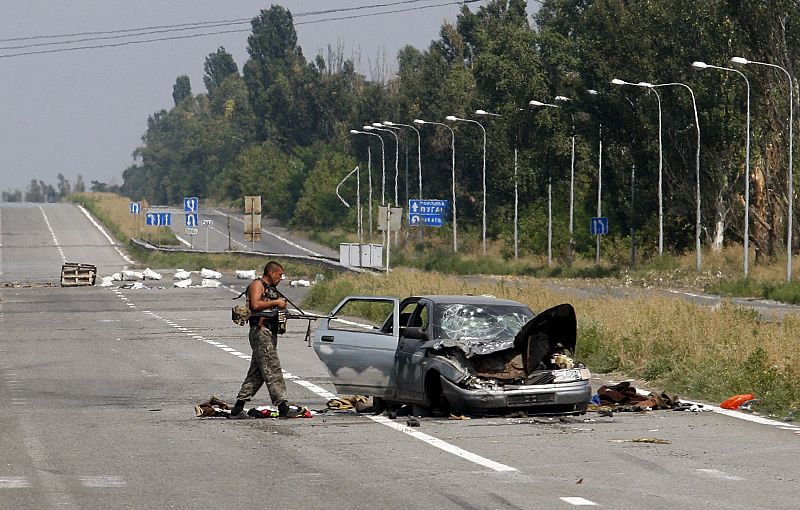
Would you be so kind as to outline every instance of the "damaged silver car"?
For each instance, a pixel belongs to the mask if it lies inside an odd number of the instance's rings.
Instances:
[[[513,301],[481,296],[431,296],[408,297],[402,301],[389,297],[352,296],[344,299],[332,312],[330,318],[322,320],[314,335],[314,350],[326,367],[339,394],[372,395],[379,408],[389,404],[408,404],[437,413],[491,414],[522,410],[538,414],[584,414],[591,396],[590,372],[584,365],[574,360],[576,341],[576,318],[574,308],[568,304],[561,304],[535,315],[526,305]]]

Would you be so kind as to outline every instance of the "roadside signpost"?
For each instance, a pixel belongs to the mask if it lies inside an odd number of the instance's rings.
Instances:
[[[131,202],[129,206],[130,213],[136,215],[140,214],[141,210],[141,204],[137,202]]]
[[[449,209],[449,201],[437,199],[409,199],[409,216],[408,220],[410,226],[422,226],[441,227],[444,223],[444,218]]]
[[[609,226],[607,217],[592,217],[590,223],[590,227],[591,235],[595,235],[599,236],[608,234],[608,228]]]
[[[210,229],[213,225],[213,220],[209,219],[202,219],[202,225],[207,228],[206,229],[205,251],[208,252],[208,248],[209,232]]]
[[[261,241],[261,214],[262,210],[261,203],[261,195],[257,196],[244,196],[245,205],[244,226],[244,239],[251,242],[251,249],[255,252],[255,242]]]
[[[157,227],[162,226],[171,226],[171,213],[165,212],[147,212],[145,216],[147,226],[153,226]]]
[[[184,197],[184,213],[197,213],[199,210],[199,201],[198,197]]]
[[[390,232],[398,232],[401,228],[401,221],[403,212],[403,208],[398,208],[383,206],[379,206],[378,226],[378,230],[384,231],[386,235],[383,237],[386,241],[385,245],[386,249],[386,272],[388,273],[390,265]]]

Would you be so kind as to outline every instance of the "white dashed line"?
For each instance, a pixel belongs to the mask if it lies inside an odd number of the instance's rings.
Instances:
[[[10,489],[25,488],[30,487],[30,482],[24,477],[14,476],[9,477],[0,477],[0,489]]]
[[[517,472],[516,468],[496,462],[468,451],[439,439],[395,422],[383,416],[365,416],[370,420],[403,433],[456,456],[498,472]],[[283,370],[285,379],[290,380],[317,395],[328,400],[338,396],[321,387]],[[205,339],[199,335],[195,335],[194,337],[242,359],[250,360],[251,357],[224,344]],[[163,321],[173,327],[178,325],[151,312],[147,314]]]
[[[86,487],[97,488],[109,488],[124,487],[126,484],[125,480],[120,476],[106,475],[100,475],[96,476],[84,476],[80,478],[81,484]]]
[[[597,503],[594,502],[581,497],[560,497],[559,499],[565,502],[575,506],[597,506]]]
[[[714,469],[696,469],[695,471],[699,473],[716,479],[720,479],[734,481],[743,481],[744,478],[735,475],[731,475],[720,470]]]

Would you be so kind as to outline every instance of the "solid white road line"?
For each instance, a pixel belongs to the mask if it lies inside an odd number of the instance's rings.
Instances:
[[[30,483],[25,477],[17,476],[10,476],[8,477],[0,477],[0,489],[6,489],[25,488],[30,487]]]
[[[402,425],[382,416],[367,416],[370,420],[396,430],[435,447],[469,461],[488,468],[498,472],[514,472],[518,469],[491,460],[473,453],[434,437]],[[305,388],[316,395],[329,400],[337,396],[319,386],[283,370],[285,379],[289,380]],[[244,359],[250,360],[250,357],[224,344],[205,339],[199,335],[195,335],[203,341],[235,356]],[[174,328],[179,328],[176,324],[149,311],[145,311],[146,314],[163,321]]]
[[[720,470],[714,469],[695,469],[695,471],[699,473],[713,478],[720,479],[735,481],[743,481],[744,478],[735,475],[731,475]]]
[[[291,246],[304,251],[308,253],[313,256],[322,257],[322,255],[309,249],[302,246],[274,233],[268,231],[262,228],[262,232],[268,235],[270,235]],[[223,216],[232,218],[243,223],[245,221],[240,218],[233,216],[228,215],[218,210],[214,209],[214,212]]]
[[[86,487],[97,488],[109,488],[124,487],[126,484],[125,480],[120,476],[110,475],[99,475],[95,476],[84,476],[80,477],[81,484]]]
[[[47,228],[48,228],[55,246],[60,255],[62,259],[62,262],[66,262],[66,258],[64,253],[58,242],[56,235],[53,230],[49,221],[42,207],[43,206],[39,206],[40,211],[45,221]]]
[[[0,276],[4,275],[3,274],[2,257],[2,211],[0,208]]]
[[[134,261],[127,256],[117,245],[107,232],[105,230],[91,215],[83,206],[79,205],[77,206],[81,211],[100,232],[104,235],[111,245],[123,259],[129,264],[134,264]]]
[[[560,497],[561,500],[572,505],[577,506],[597,506],[597,503],[594,502],[581,497]]]
[[[182,243],[187,246],[192,247],[192,243],[191,243],[180,236],[176,234],[175,233],[175,237]]]

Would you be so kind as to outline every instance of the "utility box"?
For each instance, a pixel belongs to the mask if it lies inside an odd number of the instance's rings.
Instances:
[[[340,264],[351,267],[383,268],[383,246],[378,244],[340,243]]]
[[[95,285],[97,270],[95,265],[78,263],[71,263],[67,262],[62,265],[61,274],[61,286],[91,286]]]

